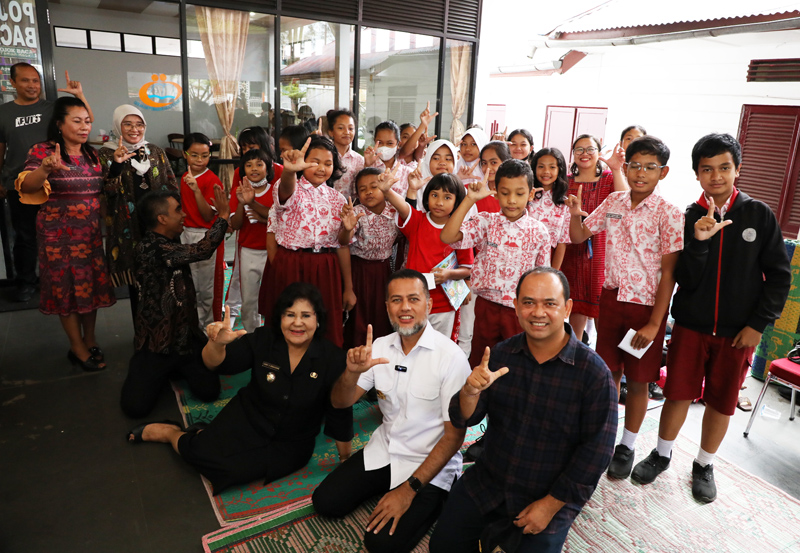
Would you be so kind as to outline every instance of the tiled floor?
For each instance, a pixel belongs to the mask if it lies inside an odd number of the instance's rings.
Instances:
[[[42,315],[36,310],[0,313],[0,550],[5,553],[72,552],[152,553],[201,552],[200,536],[219,527],[197,474],[166,446],[151,444],[130,445],[123,438],[135,422],[122,415],[117,398],[132,350],[132,327],[128,300],[122,300],[112,308],[99,311],[98,338],[105,351],[110,368],[102,373],[86,374],[70,366],[66,358],[68,346],[57,317]],[[741,437],[749,415],[738,410],[719,454],[800,499],[800,420],[788,421],[788,403],[771,390],[767,403],[783,413],[779,421],[758,417],[748,439]],[[180,419],[172,391],[165,390],[151,420]],[[698,442],[703,407],[693,405],[683,433]],[[749,378],[744,392],[755,403],[761,383]],[[669,469],[690,471],[690,467],[675,467]],[[648,452],[640,451],[637,459]]]

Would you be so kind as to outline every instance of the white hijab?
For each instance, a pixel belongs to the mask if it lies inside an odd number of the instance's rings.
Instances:
[[[135,115],[141,118],[146,127],[146,121],[141,111],[132,105],[125,104],[117,107],[114,112],[113,117],[113,128],[115,133],[119,138],[119,143],[124,146],[129,153],[134,152],[147,144],[145,137],[146,128],[142,134],[141,139],[138,143],[132,144],[124,140],[122,134],[121,125],[124,118],[130,115]],[[139,161],[134,157],[129,160],[139,176],[144,175],[150,168],[150,161],[147,157],[143,162]]]
[[[469,163],[459,157],[455,170],[456,174],[463,167],[472,167],[472,180],[480,180],[484,177],[480,164],[480,153],[478,159]],[[462,138],[467,135],[472,136],[480,152],[489,141],[487,136],[484,131],[476,127],[466,130]]]
[[[433,177],[430,167],[431,158],[437,150],[443,146],[447,146],[450,150],[453,156],[454,164],[454,172],[458,157],[458,151],[454,144],[452,144],[449,140],[441,139],[435,141],[428,145],[425,156],[420,165],[420,169],[423,177],[428,178]]]

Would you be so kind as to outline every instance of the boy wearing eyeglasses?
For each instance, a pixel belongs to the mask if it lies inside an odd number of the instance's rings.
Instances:
[[[675,283],[673,272],[684,241],[684,214],[655,191],[656,186],[668,173],[669,148],[659,139],[648,135],[635,140],[626,148],[624,169],[631,190],[611,193],[590,215],[581,210],[581,188],[576,196],[570,195],[566,202],[570,209],[570,237],[573,244],[580,243],[597,233],[606,231],[606,250],[603,288],[600,296],[597,343],[596,350],[610,368],[619,393],[621,378],[625,374],[628,388],[624,429],[621,441],[616,447],[608,472],[611,478],[627,478],[633,467],[635,441],[646,413],[649,396],[648,384],[659,379],[667,312]],[[628,342],[635,352],[649,347],[639,358],[618,348],[630,330],[636,332]]]
[[[778,220],[767,205],[738,190],[734,184],[741,167],[741,145],[729,134],[709,134],[698,140],[692,151],[693,168],[703,190],[701,197],[687,208],[685,216],[686,248],[681,254],[674,273],[679,287],[674,297],[672,311],[675,320],[667,363],[668,376],[664,391],[666,400],[660,419],[657,447],[633,469],[632,479],[647,485],[669,467],[673,444],[684,422],[692,400],[702,395],[705,407],[699,451],[692,465],[692,494],[696,500],[707,504],[718,496],[712,467],[715,455],[727,431],[730,417],[734,414],[740,390],[746,376],[751,356],[765,328],[779,317],[787,297],[791,280],[790,265]]]

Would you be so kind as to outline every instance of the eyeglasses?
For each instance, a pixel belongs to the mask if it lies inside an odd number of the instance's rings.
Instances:
[[[199,154],[193,153],[189,153],[188,156],[193,159],[208,159],[212,156],[211,155],[210,153]]]
[[[599,152],[597,148],[593,147],[585,148],[579,147],[573,149],[573,153],[577,155],[581,155],[585,153],[592,154]]]
[[[659,165],[652,163],[645,165],[635,162],[633,163],[625,163],[627,170],[631,170],[637,172],[643,170],[645,173],[658,171],[667,166],[665,165]]]
[[[142,123],[133,123],[125,122],[121,124],[121,127],[127,130],[134,129],[138,130],[142,130],[145,129],[145,125]]]

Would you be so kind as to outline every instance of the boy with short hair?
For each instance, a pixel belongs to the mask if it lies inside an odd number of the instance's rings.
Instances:
[[[734,183],[741,167],[741,148],[737,140],[728,134],[709,134],[699,140],[692,150],[692,164],[703,191],[699,200],[688,207],[685,216],[686,247],[679,257],[675,275],[679,288],[674,297],[672,311],[675,322],[667,360],[668,376],[664,391],[666,401],[661,415],[657,448],[633,469],[632,478],[642,484],[650,483],[670,465],[672,446],[682,426],[692,400],[702,395],[705,405],[700,448],[692,469],[692,492],[695,499],[705,503],[713,501],[717,494],[713,471],[713,461],[736,407],[739,391],[745,378],[754,347],[759,343],[764,328],[779,317],[788,294],[791,276],[789,262],[778,221],[767,205],[736,189]]]
[[[522,332],[513,304],[518,280],[524,272],[537,266],[550,266],[550,238],[546,227],[527,213],[527,204],[535,193],[532,169],[527,162],[511,159],[501,164],[495,175],[496,191],[488,189],[488,170],[481,181],[470,183],[467,196],[457,208],[443,228],[440,237],[443,242],[450,243],[453,249],[478,248],[471,273],[471,290],[477,297],[475,305],[475,325],[471,345],[470,366],[477,366],[483,357],[485,349]],[[497,196],[501,209],[499,213],[481,212],[463,223],[466,216],[474,204],[488,196]]]
[[[627,478],[633,466],[635,441],[646,413],[649,396],[649,383],[659,379],[667,312],[675,283],[673,271],[683,244],[684,218],[680,210],[655,192],[656,185],[668,174],[669,149],[658,137],[646,136],[631,142],[625,153],[625,168],[630,190],[611,193],[582,223],[581,217],[588,216],[581,209],[581,189],[567,200],[571,212],[570,237],[574,244],[582,242],[597,233],[606,231],[605,279],[601,293],[596,351],[609,366],[619,392],[623,371],[627,381],[625,425],[621,441],[616,447],[607,474],[613,478]],[[637,329],[630,345],[636,350],[652,345],[639,359],[617,347],[630,329]]]

